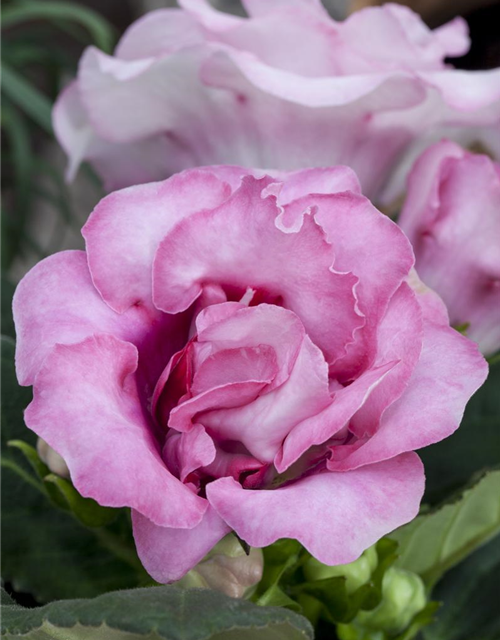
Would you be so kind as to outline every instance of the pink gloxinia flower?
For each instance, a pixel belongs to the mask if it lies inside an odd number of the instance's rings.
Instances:
[[[411,273],[414,260],[411,246],[401,230],[362,196],[355,174],[345,167],[257,177],[235,167],[210,167],[181,173],[163,182],[133,187],[110,194],[94,210],[83,230],[87,251],[61,252],[42,261],[20,283],[13,303],[17,330],[17,370],[20,383],[34,386],[34,399],[25,414],[26,423],[65,459],[77,490],[107,506],[132,508],[134,535],[140,557],[149,573],[161,583],[179,579],[231,530],[256,548],[282,538],[296,538],[325,564],[349,563],[380,537],[416,516],[424,485],[424,468],[414,450],[447,437],[458,427],[467,400],[484,380],[488,369],[475,344],[449,327],[444,304]],[[417,281],[417,294],[407,281]]]
[[[54,129],[69,158],[70,178],[82,160],[89,160],[103,177],[108,190],[163,178],[188,167],[225,163],[279,170],[286,170],[342,164],[351,166],[360,178],[364,193],[372,197],[385,182],[400,159],[424,133],[426,140],[447,128],[455,134],[481,135],[500,120],[500,70],[472,72],[451,69],[444,58],[462,55],[469,47],[466,23],[459,18],[431,32],[415,12],[395,4],[361,10],[342,22],[334,22],[318,0],[242,0],[250,17],[237,17],[215,11],[206,0],[179,0],[182,9],[163,9],[147,14],[128,29],[111,57],[93,47],[87,48],[80,62],[78,77],[61,95],[54,110]]]
[[[421,279],[438,293],[446,304],[452,325],[465,325],[468,337],[477,341],[483,354],[490,355],[500,348],[500,166],[486,156],[469,153],[454,143],[445,140],[427,149],[416,162],[409,176],[407,197],[399,222],[412,243],[416,258],[416,268]]]

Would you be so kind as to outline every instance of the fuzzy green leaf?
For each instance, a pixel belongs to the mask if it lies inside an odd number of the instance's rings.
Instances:
[[[313,640],[312,628],[305,618],[285,609],[272,607],[260,607],[245,600],[231,598],[214,591],[202,589],[181,589],[171,586],[164,586],[108,593],[90,600],[74,600],[53,602],[41,608],[27,609],[12,605],[2,607],[3,632],[9,640],[21,637],[26,640],[37,640],[43,638],[64,638],[68,640],[145,640],[209,640]]]
[[[397,561],[397,565],[407,570],[420,574],[428,586],[432,586],[445,572],[458,563],[500,531],[500,469],[485,473],[476,483],[465,489],[454,499],[427,513],[420,516],[391,535],[399,544],[400,557]]]

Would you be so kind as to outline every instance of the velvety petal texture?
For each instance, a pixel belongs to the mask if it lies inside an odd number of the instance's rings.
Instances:
[[[478,343],[482,352],[488,355],[500,349],[500,166],[486,156],[469,153],[450,141],[444,140],[430,148],[416,161],[409,178],[407,197],[399,223],[412,242],[416,258],[416,269],[423,282],[436,291],[446,303],[452,325],[465,327],[467,336]]]
[[[414,451],[446,437],[458,427],[466,402],[486,377],[487,366],[475,343],[450,327],[444,303],[417,276],[411,245],[399,227],[363,197],[356,175],[345,166],[289,172],[253,170],[220,165],[185,171],[165,181],[127,188],[107,196],[95,209],[84,228],[86,252],[63,252],[41,261],[19,284],[13,303],[18,336],[16,362],[20,383],[34,385],[34,399],[25,412],[25,422],[61,459],[79,493],[109,507],[130,507],[138,555],[151,576],[160,583],[179,580],[231,530],[257,548],[287,537],[298,539],[320,561],[334,565],[355,560],[367,547],[417,514],[424,487],[423,466]],[[185,11],[222,37],[245,20],[226,20],[200,0],[184,0]],[[123,61],[143,47],[143,31],[155,27],[146,20],[132,29],[121,46]],[[297,0],[292,7],[314,21],[326,19],[318,3]],[[279,2],[269,15],[262,3],[248,1],[258,20],[280,15]],[[144,61],[132,68],[109,67],[120,81],[142,72]],[[175,48],[200,35],[189,21]],[[430,45],[416,28],[418,47]],[[155,31],[150,53],[162,44]],[[175,19],[183,23],[187,14],[178,11]],[[413,194],[425,203],[425,191]]]
[[[68,174],[73,176],[81,160],[90,160],[110,187],[155,180],[189,167],[220,163],[283,170],[346,164],[354,168],[367,195],[374,195],[384,186],[398,161],[418,146],[420,138],[447,126],[459,136],[471,127],[497,126],[500,121],[500,70],[473,72],[456,70],[445,63],[446,58],[464,55],[469,45],[466,23],[460,18],[432,31],[408,8],[393,4],[359,10],[342,22],[333,21],[319,0],[249,0],[244,3],[249,17],[236,17],[215,10],[207,0],[182,0],[180,9],[161,9],[143,17],[126,31],[112,57],[91,46],[82,56],[76,81],[61,95],[54,110],[54,129],[70,160]]]
[[[319,560],[328,565],[350,563],[387,532],[414,518],[417,514],[424,486],[423,464],[415,453],[395,457],[390,461],[367,466],[361,469],[344,473],[324,472],[309,476],[282,488],[266,491],[246,491],[231,478],[218,479],[207,487],[208,500],[231,527],[252,546],[266,546],[281,538],[296,538]]]

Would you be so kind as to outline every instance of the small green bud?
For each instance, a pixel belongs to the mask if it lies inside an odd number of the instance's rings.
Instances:
[[[304,566],[304,572],[305,576],[308,581],[313,581],[325,579],[333,577],[346,577],[346,590],[349,595],[365,584],[370,580],[372,573],[376,567],[378,562],[377,553],[374,547],[370,547],[355,561],[351,563],[342,565],[332,566],[325,565],[314,558],[310,558]]]
[[[360,611],[355,619],[355,623],[370,630],[383,631],[394,634],[401,632],[408,626],[416,614],[426,607],[426,597],[424,585],[419,575],[391,566],[384,575],[382,583],[382,601],[373,611]]]
[[[175,584],[184,588],[208,588],[218,591],[235,598],[241,598],[249,595],[254,586],[261,580],[263,569],[263,555],[261,549],[251,548],[248,556],[240,542],[234,535],[230,534],[220,542],[206,555],[204,559]]]
[[[46,442],[42,438],[38,438],[37,443],[37,451],[40,458],[48,467],[50,471],[58,476],[69,479],[70,475],[69,470],[63,458]]]

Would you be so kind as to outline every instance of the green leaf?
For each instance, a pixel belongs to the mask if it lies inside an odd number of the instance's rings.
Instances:
[[[2,28],[5,29],[16,26],[29,21],[40,20],[53,21],[57,26],[59,21],[68,22],[74,22],[84,27],[90,34],[95,45],[107,53],[111,52],[115,38],[113,27],[98,13],[80,4],[69,2],[51,2],[44,0],[44,2],[34,2],[24,1],[9,5],[2,10]]]
[[[47,638],[63,638],[67,640],[139,640],[143,638],[162,640],[265,640],[313,640],[312,628],[305,618],[285,609],[270,607],[260,607],[242,599],[233,599],[215,591],[200,589],[185,590],[170,586],[164,586],[109,593],[91,600],[76,600],[51,603],[42,608],[28,609],[10,605],[2,607],[3,632],[9,639],[21,637],[27,640]]]
[[[498,611],[498,590],[500,570],[500,536],[498,536],[482,547],[460,564],[445,575],[433,591],[433,598],[444,602],[435,623],[424,630],[424,640],[498,640],[500,636],[500,617]]]
[[[14,368],[14,340],[2,337],[1,343],[2,385],[2,477],[1,524],[2,572],[4,580],[11,583],[15,591],[31,593],[40,602],[57,598],[92,597],[109,590],[136,586],[144,575],[134,550],[128,521],[122,513],[110,528],[89,530],[82,526],[69,514],[53,507],[26,459],[16,448],[6,446],[9,440],[25,440],[34,445],[37,437],[24,425],[23,410],[31,400],[31,390],[17,385]]]
[[[258,604],[262,606],[285,606],[298,611],[301,607],[283,591],[280,586],[281,581],[286,582],[286,577],[291,575],[299,565],[301,560],[301,556],[305,551],[298,541],[289,539],[282,539],[263,549],[264,559],[264,572],[261,580],[252,599]]]
[[[94,500],[90,498],[83,498],[74,487],[71,482],[66,479],[53,474],[49,474],[44,478],[44,482],[55,486],[59,492],[61,496],[67,503],[69,509],[73,514],[79,520],[86,526],[91,527],[101,527],[114,521],[119,513],[117,509],[103,507]]]
[[[38,125],[52,136],[52,129],[51,116],[52,106],[50,100],[43,94],[26,80],[12,68],[4,62],[2,65],[2,89],[9,98],[14,103],[33,119]]]
[[[468,403],[460,428],[450,437],[441,442],[420,450],[419,454],[424,463],[426,472],[426,491],[423,503],[438,504],[465,485],[475,473],[494,466],[498,463],[498,453],[500,449],[500,392],[500,366],[491,366],[487,381],[476,393]]]
[[[47,466],[40,458],[35,448],[31,445],[21,440],[11,440],[7,442],[8,447],[13,447],[20,450],[35,472],[42,481],[50,472],[49,468]]]
[[[473,486],[464,489],[454,500],[432,511],[422,515],[390,535],[399,542],[400,556],[396,564],[402,568],[420,574],[428,586],[432,586],[447,571],[500,531],[500,469],[485,473]]]

